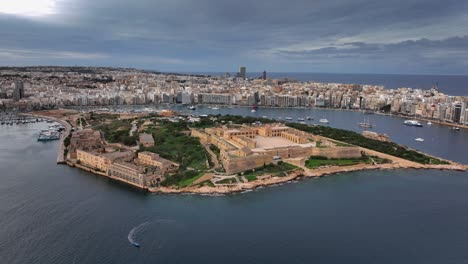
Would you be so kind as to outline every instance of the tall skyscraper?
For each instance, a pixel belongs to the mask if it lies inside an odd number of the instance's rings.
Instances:
[[[267,78],[267,72],[265,71],[263,71],[262,78],[264,80],[268,79]]]
[[[14,87],[13,96],[14,101],[18,101],[24,97],[24,85],[22,81],[17,81],[14,83]]]
[[[245,80],[246,76],[246,67],[242,66],[241,68],[240,66],[239,72],[239,76],[240,78],[244,78]]]

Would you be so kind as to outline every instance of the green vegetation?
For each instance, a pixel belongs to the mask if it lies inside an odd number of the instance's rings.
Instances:
[[[263,165],[265,166],[254,169],[250,170],[244,172],[244,176],[250,181],[255,180],[257,176],[265,174],[271,174],[275,176],[285,176],[287,172],[299,168],[296,166],[285,162],[279,161],[277,165],[273,164]]]
[[[327,147],[322,145],[322,141],[321,140],[317,140],[319,141],[316,141],[316,147],[321,148],[325,148]]]
[[[122,143],[128,146],[132,146],[136,145],[136,142],[138,138],[136,133],[132,136],[129,135],[132,126],[131,124],[132,120],[116,120],[111,121],[110,123],[102,123],[99,125],[95,126],[95,129],[100,130],[103,132],[106,140],[111,143]]]
[[[64,139],[64,147],[66,148],[70,145],[70,141],[72,136],[72,133],[68,133],[70,134]]]
[[[219,184],[236,184],[237,182],[238,181],[234,178],[226,178],[228,179],[224,179],[215,183]]]
[[[186,122],[182,121],[175,123],[165,120],[160,120],[158,128],[148,127],[144,132],[152,134],[155,142],[155,146],[142,149],[152,152],[157,153],[164,158],[178,163],[185,167],[189,167],[200,170],[206,170],[207,155],[206,151],[200,143],[199,139],[183,133],[183,132],[188,130]]]
[[[119,115],[117,114],[113,114],[101,113],[97,114],[93,112],[90,112],[90,116],[89,120],[87,120],[89,124],[90,124],[93,126],[98,125],[108,120],[115,120],[119,118]]]
[[[248,117],[247,115],[246,117],[233,115],[212,115],[214,116],[205,117],[201,117],[199,122],[192,124],[191,127],[198,128],[203,128],[212,127],[221,124],[226,124],[230,123],[237,124],[251,124],[256,122],[267,123],[272,123],[276,122],[275,120],[264,118]]]
[[[198,188],[199,187],[207,186],[214,187],[216,186],[210,181],[212,180],[208,180],[204,181],[198,184]]]
[[[178,185],[178,186],[182,188],[185,187],[189,186],[195,181],[202,177],[205,173],[203,172],[198,173],[195,177],[189,178],[179,182]]]
[[[312,156],[306,161],[305,166],[311,169],[317,168],[323,166],[347,166],[361,164],[374,164],[374,163],[378,164],[389,163],[390,161],[386,159],[378,158],[379,157],[364,156],[360,158],[333,159],[325,157],[319,156]]]
[[[166,176],[165,180],[161,182],[161,185],[166,187],[171,186],[176,186],[180,188],[186,187],[189,186],[195,181],[204,175],[204,171],[188,170],[182,170],[174,175],[170,175]]]
[[[448,162],[431,157],[392,142],[383,142],[376,140],[367,138],[355,132],[339,129],[323,126],[311,126],[295,123],[288,123],[287,125],[296,129],[340,141],[345,143],[362,147],[408,160],[423,164],[448,164]]]
[[[250,182],[253,181],[257,180],[257,179],[256,175],[247,175],[243,176]]]

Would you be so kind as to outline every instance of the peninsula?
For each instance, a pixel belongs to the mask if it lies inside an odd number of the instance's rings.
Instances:
[[[63,135],[58,161],[127,184],[152,192],[169,193],[199,193],[206,194],[240,192],[264,186],[286,182],[308,177],[319,177],[335,173],[363,170],[388,169],[429,169],[466,170],[466,166],[461,164],[431,156],[388,141],[382,138],[365,136],[357,133],[323,126],[313,126],[296,123],[282,123],[272,119],[236,116],[187,116],[168,110],[151,113],[120,113],[106,111],[82,112],[71,110],[50,110],[32,113],[44,117],[53,118],[67,125],[66,134]]]

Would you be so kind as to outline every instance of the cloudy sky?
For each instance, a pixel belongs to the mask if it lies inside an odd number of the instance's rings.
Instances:
[[[463,74],[468,74],[468,1],[462,0],[228,0],[0,0],[0,65],[91,65],[133,67],[166,71],[236,71],[239,66],[244,65],[251,71],[304,72]]]

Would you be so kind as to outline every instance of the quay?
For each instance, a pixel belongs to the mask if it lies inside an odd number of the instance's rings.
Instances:
[[[29,117],[33,119],[39,119],[55,121],[55,122],[59,123],[65,127],[65,129],[61,134],[60,141],[59,139],[59,144],[57,160],[57,164],[64,164],[66,163],[65,150],[64,140],[70,135],[72,128],[72,127],[69,123],[62,119],[49,116],[43,116],[38,114],[26,113],[22,113],[18,115],[22,116]]]

